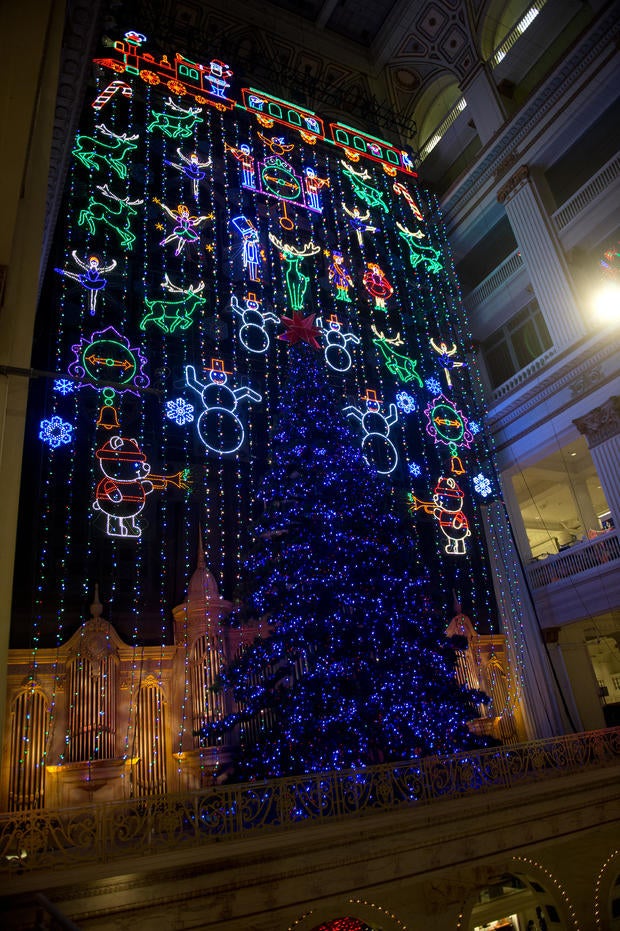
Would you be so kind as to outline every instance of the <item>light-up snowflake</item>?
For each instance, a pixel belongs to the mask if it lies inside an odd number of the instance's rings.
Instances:
[[[166,417],[181,426],[183,426],[188,423],[193,422],[194,418],[194,406],[181,398],[166,402]]]
[[[422,469],[420,465],[414,462],[411,462],[408,467],[410,474],[414,477],[418,477],[422,474]]]
[[[491,494],[491,482],[486,476],[480,473],[473,478],[474,489],[484,498]]]
[[[477,435],[481,430],[481,425],[479,421],[469,420],[468,424],[470,432],[474,435]]]
[[[72,437],[73,425],[62,420],[58,415],[54,415],[48,420],[42,420],[40,424],[39,437],[43,442],[47,444],[52,448],[57,448],[64,444],[70,444]]]
[[[414,412],[417,408],[417,403],[414,397],[404,391],[396,393],[396,404],[406,414]]]
[[[429,376],[424,382],[426,387],[432,394],[437,395],[441,393],[441,384],[438,379],[433,376]]]
[[[63,395],[67,395],[73,393],[76,389],[76,383],[68,379],[63,378],[59,378],[54,381],[54,391],[58,392]]]

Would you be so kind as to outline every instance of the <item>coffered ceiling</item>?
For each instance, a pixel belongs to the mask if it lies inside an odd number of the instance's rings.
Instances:
[[[528,5],[527,0],[130,0],[113,11],[113,17],[152,36],[165,36],[188,54],[214,54],[231,63],[239,77],[246,78],[268,91],[285,96],[288,91],[298,103],[330,109],[339,118],[348,117],[370,131],[399,136],[402,142],[416,147],[416,107],[426,94],[424,112],[428,111],[436,87],[438,97],[448,84],[457,88],[477,66],[483,46],[491,48],[498,33],[509,28]]]

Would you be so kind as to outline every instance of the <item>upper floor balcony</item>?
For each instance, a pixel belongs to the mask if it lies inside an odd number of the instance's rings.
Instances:
[[[620,603],[620,542],[617,529],[602,533],[593,539],[576,543],[556,554],[548,555],[533,562],[526,569],[527,577],[543,627],[554,627],[580,620],[585,617],[603,614]]]

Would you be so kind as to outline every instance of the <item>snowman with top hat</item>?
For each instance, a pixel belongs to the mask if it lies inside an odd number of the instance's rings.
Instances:
[[[360,398],[366,402],[366,411],[364,412],[352,405],[345,407],[343,412],[348,416],[353,416],[359,421],[364,431],[362,442],[362,452],[367,462],[380,474],[388,474],[395,470],[398,463],[398,455],[395,447],[389,437],[390,429],[398,420],[398,413],[394,403],[390,403],[388,415],[382,414],[380,408],[383,402],[378,398],[374,389],[367,388],[365,395]]]
[[[238,402],[245,398],[258,402],[262,401],[262,396],[247,386],[235,389],[230,388],[227,383],[230,373],[225,370],[224,361],[220,359],[212,359],[208,384],[204,384],[197,379],[195,368],[190,365],[186,366],[185,372],[187,386],[200,395],[204,408],[197,422],[197,428],[199,436],[206,448],[218,454],[228,454],[236,452],[241,446],[244,440],[244,430],[242,422],[236,413]]]

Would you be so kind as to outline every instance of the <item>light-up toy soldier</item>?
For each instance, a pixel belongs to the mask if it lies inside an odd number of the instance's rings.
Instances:
[[[259,243],[259,235],[257,230],[253,223],[243,215],[234,218],[231,221],[242,237],[243,249],[242,255],[244,268],[249,272],[250,280],[254,282],[260,282],[260,264],[264,261],[265,255]]]
[[[231,146],[225,142],[225,150],[230,152],[236,160],[240,163],[242,171],[242,185],[247,188],[256,190],[255,171],[255,162],[248,144],[244,143],[237,147]]]
[[[305,180],[305,187],[307,198],[307,203],[309,208],[317,212],[322,212],[322,206],[320,200],[319,192],[321,188],[330,186],[330,180],[318,177],[315,170],[311,167],[304,168]]]
[[[340,251],[335,251],[332,253],[333,261],[328,268],[328,272],[329,280],[336,286],[336,300],[338,300],[350,303],[351,300],[348,294],[348,289],[353,286],[353,280],[348,270],[344,264],[344,259]]]

